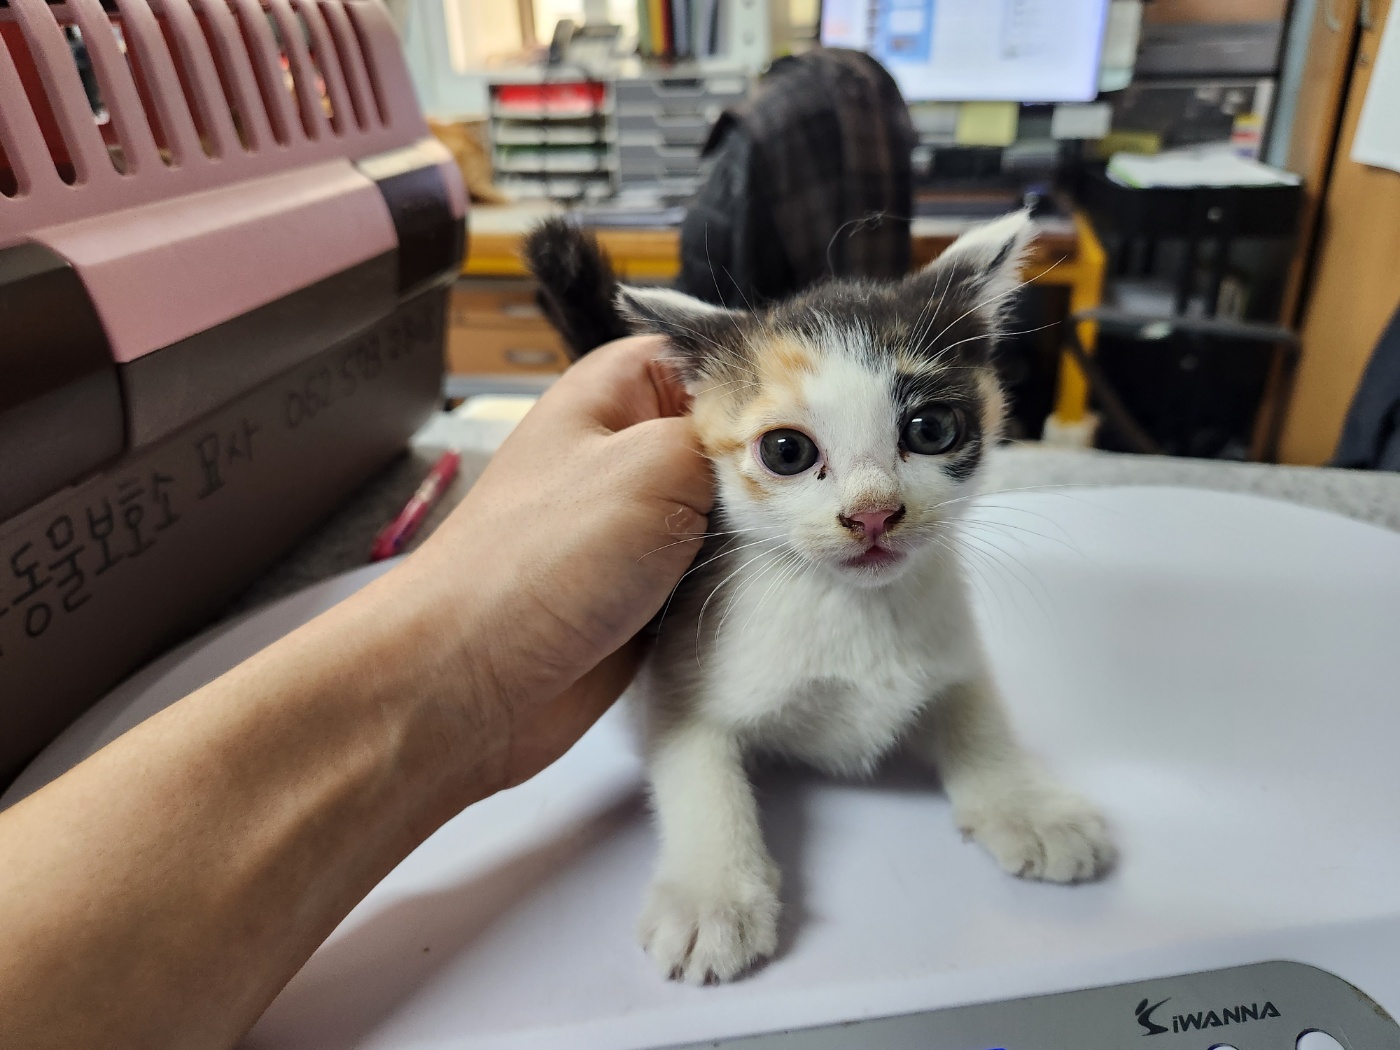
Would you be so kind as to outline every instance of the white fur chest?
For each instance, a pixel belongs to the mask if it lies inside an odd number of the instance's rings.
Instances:
[[[804,572],[765,597],[766,582],[760,577],[749,588],[735,580],[733,605],[717,598],[709,614],[724,617],[711,652],[699,706],[706,716],[731,725],[752,747],[779,752],[830,770],[849,772],[866,769],[891,747],[917,712],[947,686],[970,677],[979,665],[979,649],[962,582],[942,559],[932,557],[884,588],[865,588],[843,583],[820,571]]]

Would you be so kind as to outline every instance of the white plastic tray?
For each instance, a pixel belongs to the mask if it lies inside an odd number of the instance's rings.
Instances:
[[[439,831],[366,898],[286,989],[246,1041],[253,1048],[631,1048],[1063,990],[1279,958],[1310,962],[1352,980],[1394,1013],[1400,1005],[1400,535],[1320,512],[1262,499],[1180,489],[1137,488],[992,495],[970,513],[987,556],[972,554],[989,651],[1024,735],[1069,780],[1102,803],[1118,831],[1124,861],[1104,884],[1065,888],[1004,877],[978,847],[960,841],[941,795],[921,772],[901,765],[868,784],[839,784],[794,771],[761,777],[767,838],[784,871],[786,908],[780,956],[749,980],[700,990],[661,981],[632,940],[654,852],[637,763],[619,719],[608,716],[563,760],[529,783],[472,808]],[[194,687],[368,579],[370,569],[305,593],[174,658],[106,701],[40,759],[15,790],[61,769],[143,713]]]

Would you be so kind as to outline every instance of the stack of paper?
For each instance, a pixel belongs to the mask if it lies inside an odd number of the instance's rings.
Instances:
[[[1107,172],[1110,179],[1121,185],[1134,188],[1173,188],[1298,185],[1298,176],[1284,170],[1241,157],[1224,149],[1170,151],[1150,156],[1124,153],[1115,154],[1108,163]]]
[[[1356,162],[1400,171],[1400,13],[1395,13],[1388,20],[1376,56],[1370,81],[1352,148],[1351,157]]]

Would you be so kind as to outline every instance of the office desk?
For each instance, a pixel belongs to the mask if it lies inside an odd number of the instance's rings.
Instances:
[[[451,371],[548,373],[560,371],[565,361],[562,348],[535,308],[519,249],[524,235],[540,219],[558,210],[545,202],[499,206],[475,206],[469,216],[469,252],[462,271],[466,279],[455,297],[449,351],[449,367]],[[1089,309],[1101,303],[1106,254],[1087,219],[1077,212],[1070,218],[1046,220],[1024,271],[1028,282],[1068,287],[1071,313]],[[637,282],[670,282],[679,272],[679,229],[601,228],[595,231],[621,277]],[[920,217],[912,225],[914,265],[927,265],[975,221]],[[1065,354],[1061,359],[1055,416],[1058,423],[1073,426],[1085,417],[1088,387],[1079,366]],[[1094,325],[1081,324],[1080,338],[1088,350],[1094,346]]]

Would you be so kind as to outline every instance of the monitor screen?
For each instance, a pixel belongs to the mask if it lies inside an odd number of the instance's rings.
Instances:
[[[1109,0],[822,0],[822,44],[868,51],[889,69],[907,100],[1054,102],[1087,101],[1096,96],[1100,49]]]

